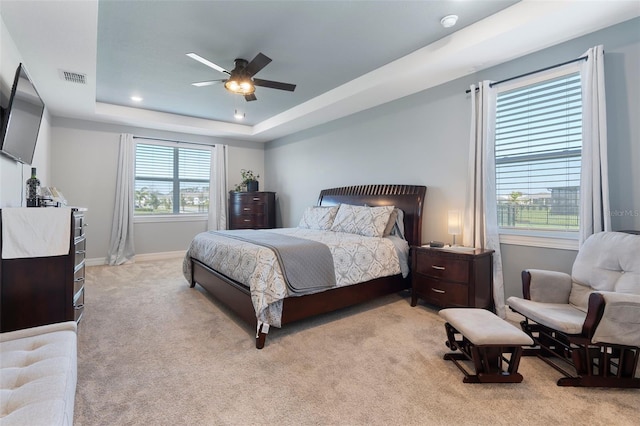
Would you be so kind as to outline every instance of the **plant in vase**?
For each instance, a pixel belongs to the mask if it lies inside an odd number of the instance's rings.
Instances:
[[[260,176],[256,174],[251,170],[241,169],[241,174],[242,180],[240,184],[236,185],[235,190],[237,192],[247,191],[248,192],[254,192],[259,190],[259,184],[258,180]]]

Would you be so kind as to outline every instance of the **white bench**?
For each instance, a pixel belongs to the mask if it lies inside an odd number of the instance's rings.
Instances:
[[[0,401],[0,422],[1,426],[20,425],[56,425],[65,426],[73,424],[74,406],[77,378],[77,346],[76,323],[71,321],[18,330],[0,334],[0,376],[1,380]]]
[[[439,315],[446,320],[445,327],[448,339],[446,345],[455,352],[445,354],[444,359],[452,361],[465,374],[464,383],[520,383],[523,378],[521,374],[517,372],[522,351],[522,345],[533,345],[533,339],[521,330],[487,310],[471,308],[447,308],[439,311]],[[469,373],[459,361],[464,360],[472,361],[475,369],[475,374]],[[509,354],[508,359],[504,354]]]

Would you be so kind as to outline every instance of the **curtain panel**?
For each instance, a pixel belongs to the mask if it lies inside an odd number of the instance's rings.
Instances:
[[[493,295],[496,314],[502,318],[506,318],[506,312],[504,298],[504,287],[500,246],[498,230],[496,189],[495,184],[495,126],[497,90],[491,87],[489,81],[484,81],[476,85],[471,85],[470,89],[471,103],[471,122],[468,166],[467,188],[463,224],[463,245],[494,250],[493,259]]]
[[[116,189],[115,200],[109,251],[107,257],[107,261],[109,265],[120,265],[133,259],[135,253],[134,246],[133,223],[134,199],[134,189],[133,185],[134,177],[135,147],[132,134],[121,134],[120,138],[119,155],[117,171]]]
[[[581,181],[579,217],[580,224],[579,237],[579,246],[592,234],[602,231],[610,231],[611,227],[608,176],[606,111],[604,69],[604,47],[600,45],[589,49],[583,56],[588,57],[581,66],[583,108],[582,113],[582,131],[583,135],[581,173]]]
[[[227,199],[228,195],[227,168],[227,155],[228,147],[225,145],[216,145],[212,150],[211,160],[210,175],[209,197],[210,201],[208,216],[208,229],[210,231],[227,229]]]

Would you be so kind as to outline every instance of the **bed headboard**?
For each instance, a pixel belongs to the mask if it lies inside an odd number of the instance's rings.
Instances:
[[[342,204],[381,206],[392,205],[403,210],[404,214],[405,236],[410,245],[421,245],[422,225],[422,211],[427,189],[426,186],[406,185],[364,185],[327,189],[321,190],[317,205],[327,206]]]

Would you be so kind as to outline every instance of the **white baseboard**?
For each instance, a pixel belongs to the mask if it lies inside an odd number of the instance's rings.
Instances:
[[[174,251],[172,252],[148,253],[135,255],[133,262],[138,262],[173,259],[185,257],[186,251]],[[105,258],[97,258],[85,259],[85,266],[98,266],[108,264],[106,256]]]

